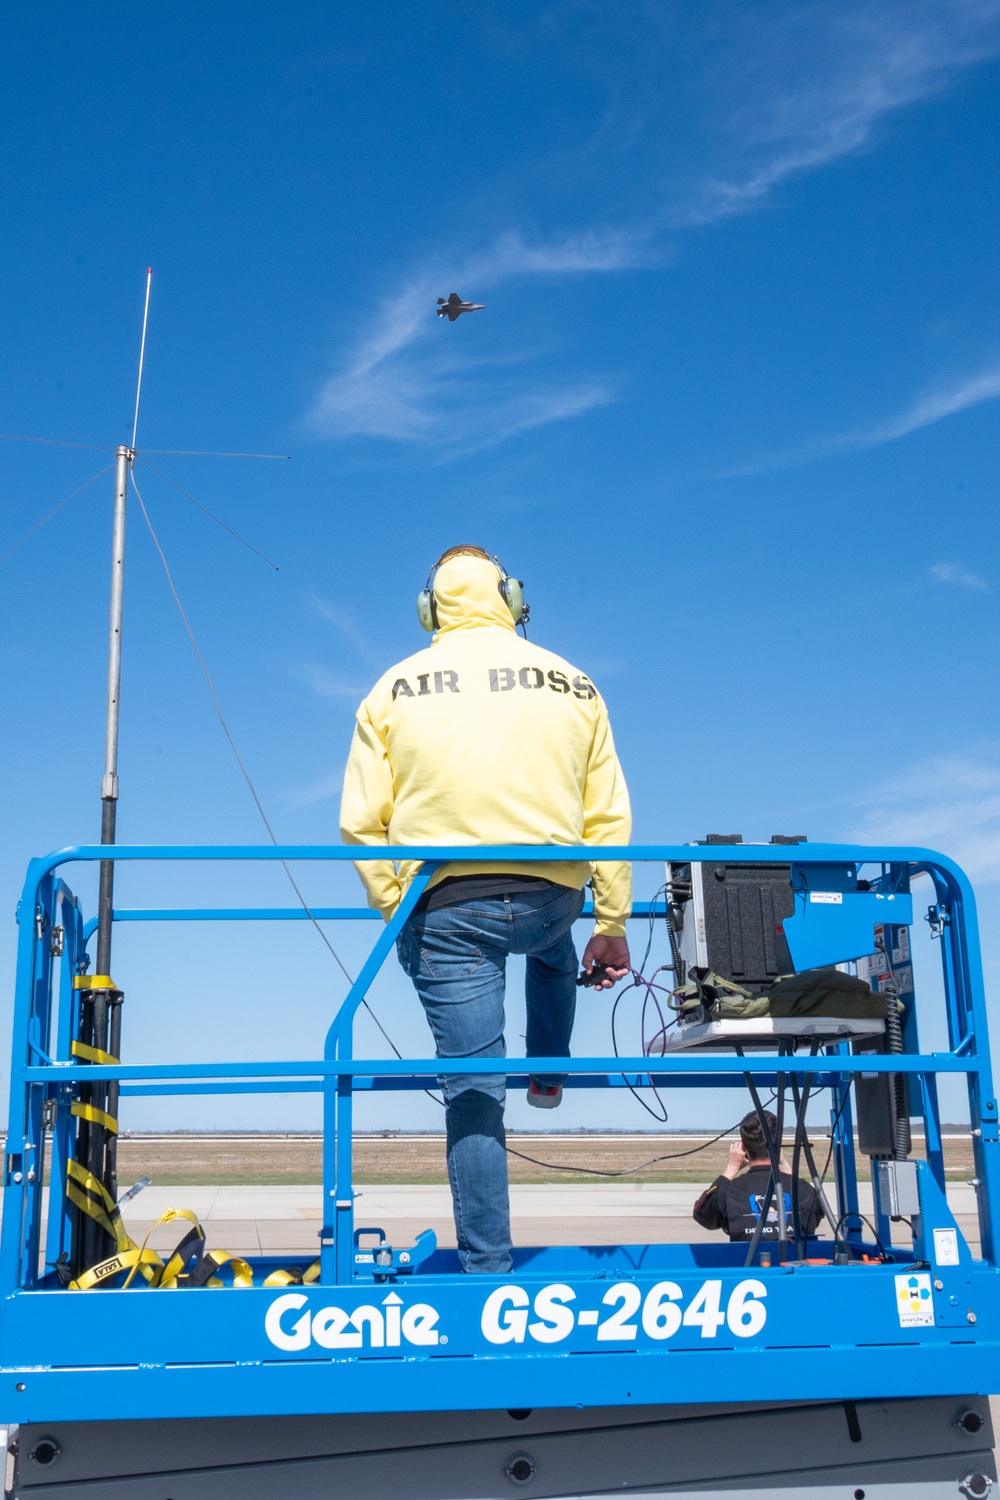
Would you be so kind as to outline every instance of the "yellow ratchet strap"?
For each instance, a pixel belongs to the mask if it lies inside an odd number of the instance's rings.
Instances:
[[[76,1103],[71,1106],[70,1114],[101,1126],[111,1134],[118,1134],[119,1122],[116,1118],[98,1107],[84,1103]]]
[[[320,1264],[317,1260],[303,1273],[297,1268],[290,1270],[278,1269],[268,1275],[262,1284],[266,1287],[272,1287],[307,1284],[312,1284],[318,1280],[320,1272]]]
[[[204,1234],[196,1215],[190,1210],[169,1208],[150,1226],[140,1248],[140,1255],[123,1284],[123,1290],[129,1286],[137,1269],[141,1269],[141,1256],[146,1250],[149,1238],[157,1227],[174,1222],[179,1219],[187,1221],[194,1227],[178,1245],[165,1266],[157,1256],[161,1268],[154,1285],[161,1286],[175,1284],[180,1273],[193,1253],[195,1243],[204,1241]],[[191,1246],[186,1255],[182,1252],[185,1246]]]
[[[158,1288],[174,1289],[188,1279],[182,1273],[193,1256],[200,1259],[204,1252],[205,1240],[204,1232],[197,1220],[185,1210],[176,1216],[191,1217],[195,1225],[182,1239],[175,1248],[168,1260],[156,1284]]]
[[[72,1055],[95,1064],[110,1066],[116,1065],[120,1062],[119,1058],[107,1052],[76,1040],[72,1040],[70,1050]]]
[[[140,1249],[132,1243],[131,1248],[122,1251],[91,1268],[69,1283],[69,1289],[84,1291],[91,1289],[129,1267],[129,1281],[138,1268],[151,1284],[155,1284],[163,1265],[161,1258],[154,1250]]]
[[[223,1248],[206,1252],[199,1265],[191,1275],[187,1283],[193,1287],[207,1286],[211,1288],[222,1288],[225,1282],[211,1274],[213,1270],[219,1270],[228,1263],[232,1268],[232,1283],[234,1288],[249,1288],[253,1286],[253,1271],[245,1260],[232,1255]]]
[[[214,1273],[229,1265],[234,1289],[251,1288],[254,1283],[253,1270],[247,1261],[223,1249],[204,1251],[205,1233],[194,1211],[169,1208],[153,1223],[139,1246],[128,1236],[119,1209],[101,1182],[72,1159],[67,1165],[67,1195],[70,1201],[102,1226],[115,1240],[118,1252],[93,1266],[69,1283],[69,1290],[88,1291],[124,1271],[128,1272],[121,1289],[129,1288],[138,1272],[152,1289],[223,1288],[227,1283]],[[155,1228],[180,1220],[192,1225],[164,1264],[159,1254],[147,1246]],[[262,1283],[267,1287],[316,1284],[321,1271],[318,1259],[304,1271],[276,1269]],[[193,1257],[198,1257],[193,1270],[187,1275],[184,1269]]]

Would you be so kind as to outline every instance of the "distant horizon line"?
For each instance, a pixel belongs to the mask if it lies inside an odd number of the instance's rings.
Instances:
[[[713,1139],[720,1133],[709,1126],[696,1129],[676,1129],[668,1131],[581,1127],[548,1131],[508,1128],[505,1134],[522,1138],[569,1139],[641,1139],[681,1137],[694,1140]],[[298,1131],[204,1130],[158,1130],[121,1132],[120,1140],[265,1140],[272,1141],[291,1140],[322,1142],[324,1137],[321,1132],[304,1130]],[[401,1130],[387,1128],[354,1132],[354,1139],[372,1140],[445,1139],[444,1132],[435,1130]],[[969,1136],[971,1127],[948,1121],[940,1126],[943,1139],[960,1139]],[[915,1130],[911,1132],[914,1140],[925,1140],[924,1132]],[[738,1128],[732,1125],[725,1134]],[[0,1138],[6,1139],[5,1133],[0,1132]]]

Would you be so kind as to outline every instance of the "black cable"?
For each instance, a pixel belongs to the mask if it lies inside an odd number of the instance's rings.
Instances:
[[[877,1231],[869,1218],[865,1215],[853,1210],[849,1210],[843,1214],[837,1223],[837,1233],[848,1218],[855,1217],[868,1226],[876,1242],[884,1263],[890,1262],[891,1257],[886,1251]]]
[[[673,972],[675,977],[675,983],[678,988],[684,985],[686,981],[686,964],[681,956],[678,938],[670,919],[668,917],[668,930]]]
[[[768,1186],[744,1262],[745,1267],[751,1266],[761,1240],[769,1211],[776,1181],[780,1197],[780,1212],[784,1213],[783,1192],[780,1171],[780,1158],[775,1148],[756,1086],[750,1073],[745,1072],[743,1078],[751,1097],[767,1151],[770,1164],[770,1172]],[[744,1057],[743,1047],[737,1044],[733,1047],[737,1055]]]
[[[893,1155],[896,1161],[907,1160],[911,1146],[908,1093],[905,1075],[894,1073],[889,1075],[890,1106],[892,1117]],[[903,1054],[904,1047],[896,982],[884,936],[876,936],[876,947],[885,958],[887,987],[885,991],[886,1011],[886,1040],[888,1052],[896,1055]]]
[[[772,1172],[774,1180],[778,1214],[778,1255],[779,1265],[784,1260],[787,1241],[787,1220],[785,1211],[783,1181],[781,1176],[780,1161],[784,1129],[785,1083],[785,1075],[779,1072],[777,1076],[778,1091],[776,1112],[775,1146],[772,1155]],[[786,1043],[779,1041],[778,1054],[782,1056]]]
[[[547,1162],[529,1156],[509,1146],[505,1148],[508,1153],[547,1170],[564,1171],[609,1178],[626,1177],[661,1162],[698,1154],[738,1128],[738,1124],[724,1130],[702,1145],[686,1151],[658,1156],[635,1167],[614,1172]],[[614,1057],[620,1056],[616,1031],[616,1017],[619,1004],[627,993],[643,984],[651,984],[652,980],[645,980],[642,975],[651,947],[654,913],[650,913],[650,936],[640,969],[632,984],[618,991],[613,1002],[610,1020]],[[626,1076],[622,1075],[625,1086],[645,1111],[660,1123],[666,1123],[667,1114],[661,1103],[662,1114],[657,1114],[642,1097]],[[662,1036],[669,1027],[676,1024],[676,1020],[662,1026],[658,1035]],[[665,885],[654,894],[652,905],[660,895],[660,890],[667,894]],[[654,971],[653,977],[672,966],[665,965]],[[655,1086],[651,1085],[655,1097],[660,1102]],[[667,920],[669,929],[669,907],[667,907]],[[646,1001],[650,994],[646,989]]]
[[[811,1072],[804,1079],[800,1098],[796,1077],[792,1073],[790,1081],[795,1118],[791,1179],[791,1208],[792,1226],[797,1260],[804,1259],[804,1237],[800,1221],[800,1200],[799,1169],[803,1141],[806,1131],[806,1113],[814,1076]],[[816,1056],[819,1043],[814,1041],[810,1048],[810,1056]]]
[[[675,899],[674,890],[673,868],[671,865],[671,876],[665,888],[666,896],[668,937],[673,969],[675,986],[679,988],[686,982],[687,967],[681,956],[678,933],[675,923],[675,913],[681,911],[681,925],[683,925],[683,902],[679,902]]]
[[[627,1075],[621,1074],[625,1086],[645,1111],[659,1123],[666,1123],[668,1115],[654,1087],[653,1091],[659,1106],[659,1112],[650,1107],[637,1090],[628,1080]],[[616,1058],[620,1056],[617,1040],[616,1029],[616,1018],[618,1006],[626,994],[631,990],[639,987],[639,982],[634,980],[632,985],[628,986],[617,994],[613,1003],[610,1021],[613,1053]]]
[[[538,1160],[508,1146],[506,1148],[509,1154],[517,1156],[524,1160],[547,1169],[560,1171],[577,1172],[581,1174],[615,1178],[631,1175],[663,1161],[678,1159],[698,1154],[739,1129],[740,1121],[702,1144],[685,1151],[658,1156],[631,1168],[618,1171],[611,1171],[544,1162]]]
[[[631,985],[627,986],[616,994],[612,1007],[610,1022],[613,1055],[617,1057],[621,1055],[618,1046],[616,1025],[618,1006],[629,991],[641,987],[645,988],[642,1015],[643,1021],[649,999],[652,982],[656,975],[671,967],[667,965],[660,966],[649,980],[645,979],[644,971],[651,949],[655,923],[655,903],[662,891],[666,896],[666,885],[657,890],[652,898],[647,943],[642,962],[638,971],[633,970],[634,977]],[[650,1077],[650,1087],[659,1108],[653,1110],[623,1073],[622,1078],[626,1087],[644,1110],[659,1123],[667,1123],[668,1113]],[[661,1025],[657,1036],[662,1036],[672,1023],[666,1023],[661,1013]],[[648,1055],[648,1050],[643,1042],[643,1053]]]
[[[642,961],[639,966],[639,973],[643,974],[651,950],[655,926],[655,904],[662,892],[666,902],[666,885],[664,884],[656,891],[651,899],[648,917],[648,930],[646,946]],[[670,964],[661,967],[657,972],[661,972],[665,968],[671,968]]]
[[[845,1236],[839,1234],[839,1229],[825,1192],[823,1180],[818,1174],[805,1122],[805,1103],[802,1107],[802,1134],[801,1143],[821,1212],[833,1231],[835,1244],[839,1241],[850,1258],[854,1258],[853,1250]],[[797,1195],[796,1189],[797,1179],[797,1162],[793,1155],[793,1216],[795,1212],[794,1199]],[[791,1083],[793,1102],[797,1103],[798,1085],[793,1076]],[[811,1086],[814,1075],[810,1074],[806,1082]],[[844,1100],[837,1115],[838,1122],[843,1109]],[[830,1160],[828,1156],[824,1177]]]
[[[848,1083],[831,1126],[829,1150],[820,1179],[824,1183],[830,1167],[836,1142],[836,1134],[839,1123],[850,1096],[850,1087]]]

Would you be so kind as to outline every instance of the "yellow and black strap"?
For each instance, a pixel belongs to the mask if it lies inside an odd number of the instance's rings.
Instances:
[[[119,1058],[103,1050],[77,1040],[72,1040],[70,1048],[71,1054],[85,1061],[104,1066],[113,1066],[121,1062]]]
[[[157,1284],[164,1264],[155,1250],[140,1248],[132,1243],[130,1248],[121,1251],[90,1268],[68,1284],[70,1289],[84,1291],[92,1289],[123,1271],[129,1271],[129,1276],[126,1285],[138,1269],[151,1286]]]
[[[205,1253],[185,1283],[192,1287],[222,1288],[225,1284],[222,1279],[213,1274],[228,1264],[232,1269],[232,1284],[234,1288],[249,1288],[253,1286],[253,1270],[246,1261],[229,1253],[223,1249],[216,1249]]]
[[[205,1251],[205,1233],[192,1210],[168,1208],[151,1226],[140,1246],[129,1237],[117,1205],[100,1180],[79,1163],[70,1159],[67,1165],[67,1196],[70,1202],[98,1223],[116,1243],[116,1253],[81,1273],[68,1287],[72,1290],[91,1290],[122,1272],[127,1272],[122,1289],[129,1287],[138,1272],[152,1288],[168,1289],[209,1287],[222,1288],[227,1283],[215,1273],[229,1265],[233,1288],[253,1287],[253,1271],[248,1262],[222,1249]],[[181,1219],[192,1225],[164,1264],[157,1252],[146,1247],[155,1228]],[[320,1264],[317,1260],[302,1273],[298,1268],[274,1270],[263,1282],[264,1287],[312,1284],[319,1280]],[[73,1103],[70,1113],[115,1135],[120,1128],[117,1118],[89,1103]],[[105,1051],[74,1039],[71,1044],[72,1055],[92,1064],[114,1066],[120,1059]],[[77,976],[74,984],[77,989],[115,989],[108,976]],[[185,1269],[193,1258],[197,1262],[189,1274]]]
[[[127,1234],[117,1205],[102,1183],[80,1163],[70,1160],[67,1164],[67,1196],[74,1205],[98,1223],[115,1242],[119,1252],[132,1247],[132,1242]]]
[[[119,1125],[118,1119],[96,1106],[86,1103],[76,1103],[71,1106],[71,1114],[77,1117],[102,1126],[109,1134],[118,1135]]]
[[[198,1252],[196,1247],[203,1247],[205,1236],[196,1215],[191,1210],[170,1208],[158,1217],[150,1227],[139,1248],[139,1256],[130,1270],[123,1285],[123,1289],[130,1285],[137,1270],[142,1271],[142,1256],[146,1251],[149,1239],[157,1227],[174,1222],[179,1219],[188,1222],[192,1227],[185,1235],[169,1258],[165,1267],[157,1255],[159,1270],[151,1285],[160,1286],[175,1285],[187,1262]]]

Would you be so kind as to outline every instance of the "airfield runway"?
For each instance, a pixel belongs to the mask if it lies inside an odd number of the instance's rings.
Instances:
[[[516,1245],[646,1243],[718,1239],[692,1222],[693,1201],[725,1164],[729,1142],[691,1135],[515,1135],[508,1144],[523,1155],[510,1157],[513,1238]],[[237,1254],[305,1254],[316,1250],[322,1214],[321,1141],[317,1136],[172,1135],[122,1138],[119,1150],[120,1181],[125,1184],[147,1174],[154,1182],[125,1208],[129,1232],[138,1239],[165,1209],[186,1207],[196,1211],[209,1233],[209,1242]],[[455,1244],[443,1136],[357,1136],[355,1150],[356,1224],[381,1227],[393,1245],[409,1245],[423,1229],[433,1228],[443,1248]],[[945,1142],[951,1205],[971,1246],[979,1253],[974,1189],[967,1184],[973,1170],[968,1133],[954,1133]],[[621,1180],[586,1177],[586,1170],[629,1171],[659,1155],[669,1158]],[[159,1249],[171,1245],[175,1227],[157,1229],[152,1243]],[[861,1182],[862,1211],[871,1214],[871,1183]],[[821,1165],[828,1143],[819,1133],[814,1145]],[[533,1165],[525,1156],[567,1168],[562,1172]]]
[[[707,1183],[616,1183],[596,1185],[514,1184],[511,1189],[512,1230],[515,1246],[716,1241],[720,1236],[701,1229],[691,1218],[692,1203]],[[189,1208],[198,1214],[213,1248],[223,1247],[234,1254],[309,1254],[317,1251],[322,1209],[322,1188],[316,1185],[180,1185],[147,1188],[126,1210],[126,1222],[133,1237],[139,1239],[166,1208]],[[433,1228],[442,1247],[454,1247],[455,1241],[448,1186],[430,1184],[372,1185],[357,1187],[355,1225],[380,1227],[395,1246],[409,1245],[422,1230]],[[978,1254],[978,1231],[973,1188],[961,1183],[949,1186],[949,1201],[974,1254]],[[156,1229],[150,1244],[167,1250],[177,1239],[177,1224]],[[871,1185],[860,1185],[862,1211],[871,1214]]]

